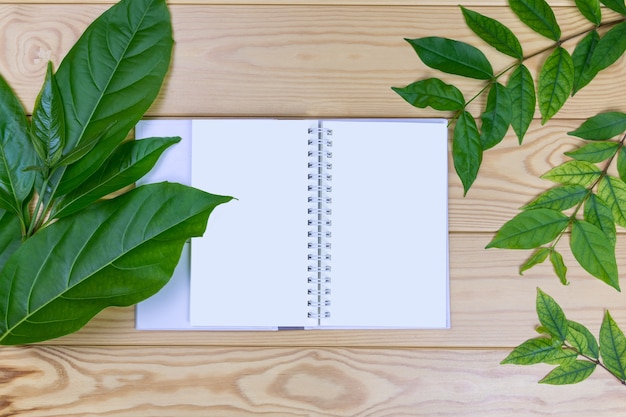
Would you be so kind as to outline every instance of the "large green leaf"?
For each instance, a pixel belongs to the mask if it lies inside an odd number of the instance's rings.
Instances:
[[[445,83],[435,77],[415,82],[405,87],[401,88],[391,87],[397,93],[410,104],[419,108],[431,107],[436,110],[444,111],[453,110],[460,110],[464,108],[465,102],[463,94],[457,87]]]
[[[562,363],[571,361],[576,356],[576,352],[563,350],[560,346],[556,345],[552,339],[545,337],[540,337],[527,340],[513,350],[500,364],[532,365],[542,363]]]
[[[572,223],[572,235],[570,241],[570,248],[575,258],[582,267],[593,276],[608,284],[619,291],[620,290],[617,264],[614,245],[606,236],[602,230],[589,222],[577,220]]]
[[[590,70],[591,60],[596,47],[600,40],[600,36],[596,30],[592,30],[576,46],[572,55],[572,59],[574,67],[574,82],[572,90],[572,95],[574,95],[589,83],[597,75]]]
[[[36,100],[32,117],[33,144],[39,156],[47,167],[51,167],[61,158],[65,141],[65,123],[60,94],[52,69],[52,65],[50,63],[47,69],[46,78],[43,87]]]
[[[605,112],[592,117],[587,120],[577,129],[567,134],[589,140],[608,140],[626,131],[626,113],[618,112]]]
[[[67,216],[86,207],[99,199],[117,191],[136,182],[153,168],[162,153],[172,145],[180,141],[178,137],[170,138],[152,138],[129,141],[119,146],[101,168],[75,190],[60,198],[57,206],[50,217],[59,218]]]
[[[496,81],[491,87],[488,95],[487,104],[485,110],[481,115],[481,143],[483,150],[490,149],[502,141],[508,130],[512,119],[511,102],[510,95],[506,87]]]
[[[608,311],[606,311],[604,317],[600,330],[600,351],[604,364],[610,372],[623,381],[626,381],[626,338],[623,332],[618,326]]]
[[[560,38],[561,32],[552,9],[545,0],[509,0],[510,7],[523,23],[538,33],[557,42]]]
[[[561,343],[566,339],[568,331],[568,322],[563,311],[553,298],[538,288],[537,290],[536,305],[537,314],[541,324],[545,330],[547,330],[550,335]]]
[[[529,209],[545,208],[562,211],[571,208],[584,200],[589,193],[587,189],[581,185],[566,185],[558,187],[552,188],[541,194],[534,200],[530,203],[521,208],[525,210]]]
[[[18,217],[14,213],[3,210],[0,210],[0,270],[3,268],[7,260],[22,243],[22,238],[20,224]]]
[[[490,63],[484,54],[480,50],[475,47],[463,42],[445,38],[433,36],[415,39],[406,39],[416,52],[420,58],[427,66],[447,73],[459,75],[471,78],[487,80],[493,78],[493,70]]]
[[[520,42],[511,30],[498,21],[461,6],[461,9],[468,27],[482,39],[497,50],[502,53],[520,60],[523,58],[523,51]]]
[[[37,156],[29,136],[29,128],[23,107],[4,79],[0,76],[0,208],[9,210],[21,217],[24,202],[31,194],[35,178],[35,171],[25,171],[25,168],[36,165]]]
[[[464,187],[464,193],[467,193],[477,176],[482,160],[483,153],[478,128],[474,119],[469,112],[463,111],[460,115],[455,126],[453,136],[453,147],[452,152],[454,167]]]
[[[559,385],[573,384],[578,383],[588,378],[592,374],[596,367],[596,363],[585,360],[574,360],[576,361],[567,362],[560,365],[554,369],[539,382],[544,384]]]
[[[575,0],[575,3],[578,9],[581,13],[585,17],[596,26],[600,25],[602,17],[600,4],[599,0]]]
[[[623,15],[626,15],[626,8],[624,0],[600,0],[602,4],[603,4],[607,7]]]
[[[203,235],[210,214],[217,205],[229,201],[230,197],[215,196],[180,184],[160,183],[139,187],[115,199],[101,203],[74,215],[60,220],[37,233],[23,244],[11,257],[0,274],[0,344],[31,343],[61,336],[77,330],[102,309],[111,306],[126,306],[134,304],[156,293],[169,279],[179,259],[182,248],[188,238]]]
[[[122,0],[104,13],[89,26],[61,63],[56,75],[62,95],[66,119],[67,142],[65,148],[66,154],[80,143],[95,138],[108,129],[107,133],[85,157],[67,168],[57,188],[57,195],[69,192],[97,170],[148,109],[157,95],[169,66],[173,41],[170,15],[164,0]]]
[[[510,77],[507,86],[510,95],[511,101],[512,114],[511,125],[517,136],[520,145],[534,117],[536,102],[536,98],[534,82],[530,71],[524,65],[520,64],[513,72]]]
[[[562,107],[569,97],[573,88],[574,78],[574,67],[572,59],[568,51],[562,47],[558,47],[553,52],[546,60],[541,69],[538,82],[538,95],[539,107],[542,117],[542,123],[546,122],[556,114]]]
[[[569,218],[559,211],[542,208],[538,209],[523,211],[507,222],[503,225],[486,248],[531,249],[536,248],[552,241],[566,228],[569,223]]]

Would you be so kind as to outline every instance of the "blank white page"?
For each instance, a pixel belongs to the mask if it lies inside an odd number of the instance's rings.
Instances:
[[[324,127],[332,129],[332,249],[331,318],[324,323],[330,327],[357,327],[444,328],[449,326],[448,290],[447,171],[447,127],[444,120],[430,122],[374,121],[323,121]]]
[[[190,319],[193,326],[240,328],[274,328],[280,326],[302,326],[306,324],[307,298],[306,290],[307,266],[307,132],[311,121],[273,120],[194,120],[192,128],[192,185],[212,193],[233,196],[237,199],[216,208],[210,218],[205,236],[191,240],[191,274]]]

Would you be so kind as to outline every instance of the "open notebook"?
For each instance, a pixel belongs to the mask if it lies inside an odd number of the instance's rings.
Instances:
[[[136,129],[137,138],[156,136],[182,136],[183,142],[174,146],[144,182],[163,180],[183,182],[216,194],[232,195],[237,199],[214,209],[205,236],[191,241],[171,282],[160,293],[137,306],[137,329],[202,329],[255,330],[315,328],[449,328],[447,201],[447,129],[445,120],[343,120],[205,119],[201,120],[143,120]]]

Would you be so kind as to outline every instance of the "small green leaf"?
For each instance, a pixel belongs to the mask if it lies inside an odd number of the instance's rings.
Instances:
[[[626,50],[626,22],[622,22],[611,29],[601,38],[595,48],[585,77],[591,77],[591,78],[601,71],[614,63],[623,55]]]
[[[541,324],[549,333],[553,337],[561,343],[566,339],[568,330],[568,322],[563,311],[553,298],[538,288],[537,290],[536,305],[536,309],[539,320]]]
[[[527,340],[513,350],[501,363],[502,364],[531,365],[548,362],[553,362],[553,358],[560,353],[562,349],[554,344],[552,340],[546,337],[539,337]]]
[[[572,96],[588,84],[589,84],[596,74],[590,71],[591,59],[600,39],[600,36],[596,30],[592,30],[576,46],[572,55],[572,59],[574,66],[574,84],[572,90]]]
[[[600,351],[604,364],[610,372],[624,382],[626,379],[626,338],[621,330],[613,319],[608,311],[606,311],[600,330]]]
[[[511,8],[521,21],[536,32],[552,40],[556,41],[560,40],[561,32],[553,11],[546,1],[542,0],[509,0],[509,4]]]
[[[559,211],[540,208],[538,209],[523,211],[504,224],[493,239],[485,248],[529,249],[533,249],[552,241],[566,228],[569,222],[569,218]]]
[[[469,28],[483,40],[500,52],[507,55],[520,60],[524,57],[521,45],[518,39],[510,29],[498,21],[461,6],[462,12]]]
[[[612,245],[615,246],[616,242],[616,228],[611,208],[600,198],[596,194],[591,194],[585,203],[583,216],[586,221],[596,226],[601,230]]]
[[[464,109],[465,104],[465,100],[461,91],[454,86],[445,83],[439,79],[435,78],[431,78],[415,82],[403,88],[391,88],[410,104],[419,108],[431,107],[436,110],[445,111],[452,111]]]
[[[520,266],[519,273],[521,276],[526,271],[537,265],[542,263],[545,261],[552,250],[550,248],[542,247],[536,250],[526,261],[523,265]]]
[[[61,101],[60,94],[52,69],[52,64],[48,63],[45,81],[43,86],[37,98],[33,111],[32,120],[33,142],[35,149],[46,166],[51,167],[61,158],[65,142],[65,123],[63,109],[63,105]]]
[[[577,360],[565,363],[564,363],[555,368],[538,383],[557,385],[565,385],[578,383],[588,378],[592,374],[595,369],[596,363],[584,360]]]
[[[608,284],[619,291],[619,278],[614,246],[606,237],[603,231],[594,225],[585,221],[578,220],[573,222],[572,227],[572,235],[570,241],[570,248],[575,258],[582,267],[593,276]]]
[[[478,49],[466,43],[450,39],[439,37],[426,37],[415,39],[406,39],[414,49],[422,61],[428,66],[446,73],[454,74],[476,79],[487,80],[493,78],[493,70],[490,63],[484,54]]]
[[[511,125],[517,136],[520,145],[533,119],[535,111],[536,101],[534,82],[531,74],[526,66],[520,64],[513,72],[510,77],[507,86],[511,99],[512,116]]]
[[[600,141],[610,139],[626,131],[626,113],[616,112],[604,112],[606,113],[601,113],[588,119],[577,129],[571,132],[568,132],[569,135],[579,137],[588,140]]]
[[[567,280],[567,268],[564,262],[562,255],[554,249],[550,252],[550,259],[553,269],[555,273],[559,279],[562,285],[569,285],[569,282]]]
[[[586,327],[579,323],[570,320],[568,323],[568,336],[566,340],[575,348],[577,349],[579,353],[594,359],[599,359],[599,351],[598,342],[590,331]]]
[[[559,46],[546,60],[540,72],[538,84],[538,94],[539,108],[542,115],[542,123],[546,122],[556,114],[562,107],[569,97],[573,88],[574,78],[574,67],[572,59],[567,50]]]
[[[583,185],[564,185],[548,190],[540,195],[533,201],[521,208],[525,210],[539,208],[545,208],[562,211],[570,208],[582,202],[589,192]]]
[[[558,166],[553,168],[541,177],[541,178],[549,180],[557,183],[569,185],[581,185],[587,187],[591,186],[596,181],[600,178],[602,172],[596,165],[583,161],[572,160],[574,161],[568,161]]]
[[[626,149],[622,146],[618,154],[617,163],[617,168],[619,177],[623,182],[626,178]]]
[[[463,111],[460,115],[456,123],[454,130],[452,155],[455,169],[464,186],[464,193],[467,193],[477,176],[482,160],[482,148],[480,140],[480,135],[475,120],[469,112]]]
[[[576,5],[581,14],[596,26],[600,25],[601,21],[601,9],[599,0],[575,0]]]
[[[588,143],[581,147],[573,151],[569,151],[564,153],[566,155],[580,161],[585,161],[591,163],[598,163],[606,160],[613,156],[619,148],[619,144],[616,142],[591,142],[593,143]]]
[[[602,4],[603,4],[607,7],[623,15],[626,15],[626,8],[624,0],[600,0]]]
[[[616,223],[622,227],[626,227],[626,183],[617,178],[610,176],[606,176],[599,182],[597,194],[606,204],[611,209],[615,223]]]
[[[485,111],[481,114],[481,133],[480,137],[483,150],[489,149],[501,142],[508,130],[512,117],[512,111],[510,95],[506,87],[501,84],[496,82],[492,86],[489,92]]]

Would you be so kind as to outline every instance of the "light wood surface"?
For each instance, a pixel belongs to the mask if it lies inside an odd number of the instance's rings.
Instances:
[[[564,158],[562,153],[576,145],[577,140],[566,135],[590,115],[607,110],[625,111],[626,65],[623,58],[567,104],[558,116],[544,127],[536,119],[521,148],[511,131],[501,146],[486,153],[480,177],[466,198],[451,167],[449,188],[451,329],[430,331],[169,332],[140,332],[133,329],[134,309],[114,308],[103,312],[78,333],[37,346],[0,348],[0,416],[236,416],[264,414],[274,416],[509,416],[620,415],[624,388],[600,370],[588,381],[572,387],[550,387],[536,384],[550,367],[519,367],[498,365],[512,347],[533,336],[537,321],[534,309],[536,287],[540,287],[560,301],[570,319],[585,323],[597,334],[605,307],[625,329],[624,297],[577,268],[563,241],[571,285],[563,287],[545,264],[519,277],[518,266],[530,254],[525,251],[484,250],[496,230],[534,196],[550,184],[538,177]],[[478,91],[482,84],[437,73],[423,66],[403,38],[437,35],[466,40],[484,49],[501,70],[511,62],[487,47],[466,29],[456,1],[385,0],[273,0],[171,0],[176,44],[172,70],[162,93],[148,115],[152,117],[440,117],[446,114],[412,108],[389,89],[429,76],[439,76],[468,92]],[[105,0],[68,0],[61,4],[38,0],[17,3],[0,0],[0,71],[30,110],[38,92],[48,59],[57,65],[85,27],[112,2]],[[551,44],[531,34],[500,0],[474,0],[461,3],[503,22],[518,32],[527,55]],[[568,0],[551,1],[565,33],[577,33],[586,24]],[[618,243],[619,268],[626,269],[622,238]],[[528,63],[535,72],[542,61],[540,56]],[[480,101],[470,107],[476,114]]]

